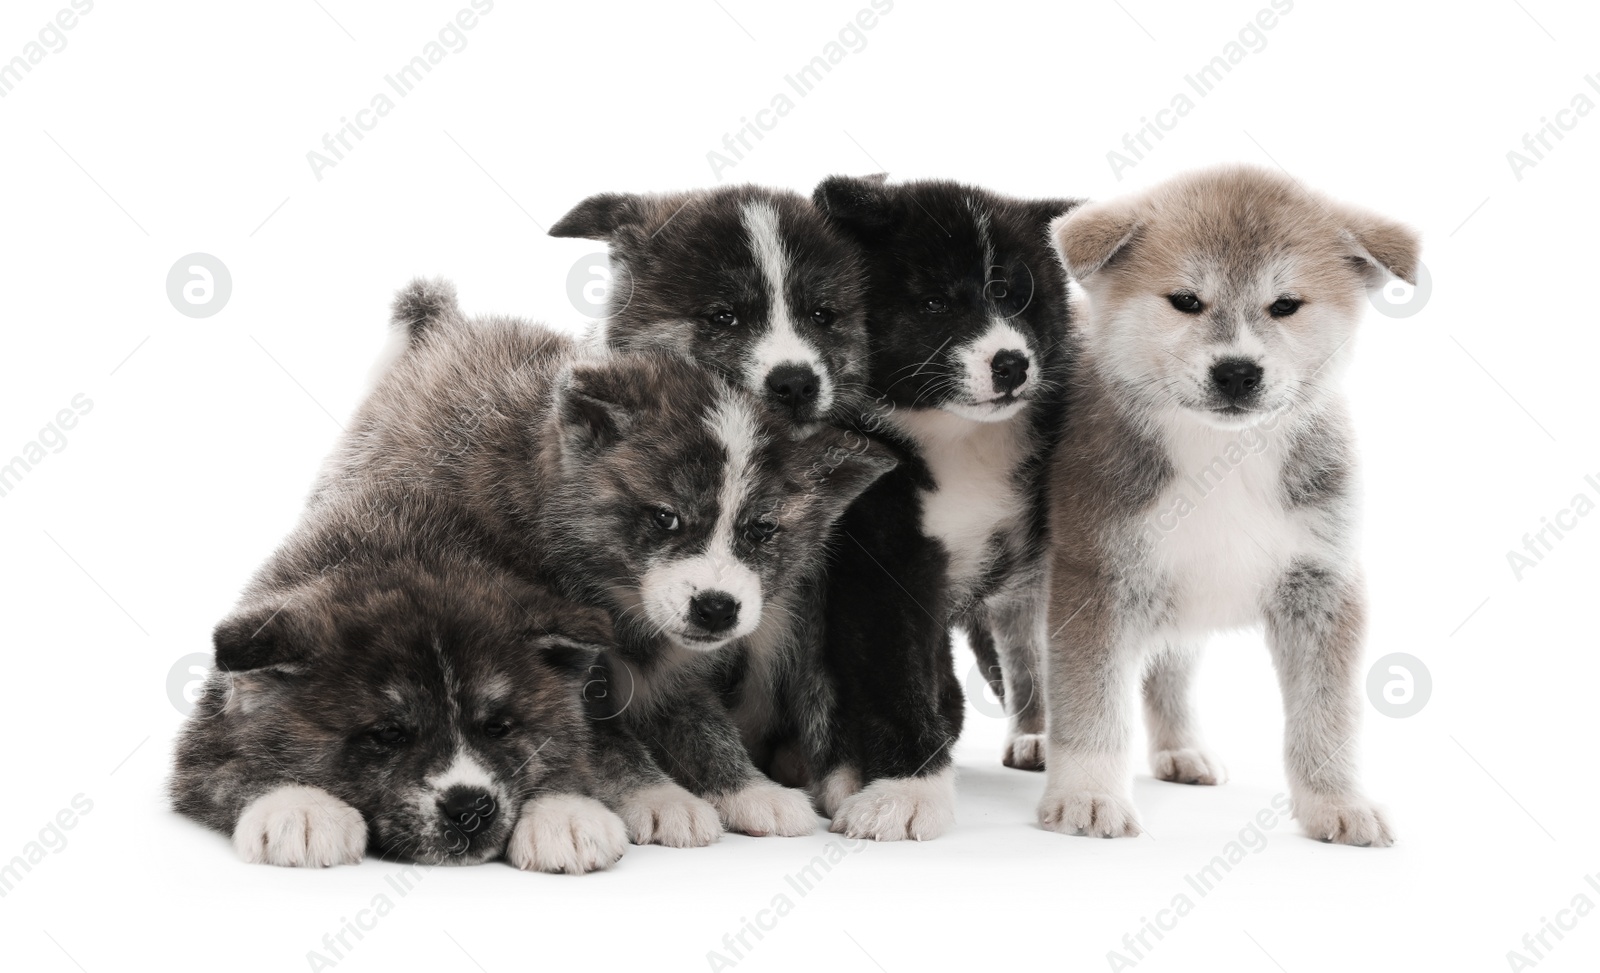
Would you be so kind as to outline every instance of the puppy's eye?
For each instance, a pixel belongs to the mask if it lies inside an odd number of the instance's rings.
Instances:
[[[1293,315],[1302,305],[1304,301],[1289,297],[1281,297],[1268,307],[1269,315],[1275,318],[1280,318]]]
[[[836,318],[835,312],[829,309],[822,308],[813,311],[811,315],[811,319],[816,326],[826,328],[832,324]]]
[[[652,513],[652,519],[655,525],[663,531],[672,532],[678,530],[680,526],[680,519],[676,513],[666,508],[657,508]]]
[[[707,319],[715,326],[727,328],[732,327],[738,323],[737,315],[733,312],[729,310],[724,309],[712,312]]]
[[[383,724],[372,729],[370,733],[372,738],[382,745],[393,747],[402,745],[408,741],[408,735],[402,727],[396,724]]]
[[[943,314],[949,312],[949,306],[948,302],[941,298],[928,298],[923,301],[921,307],[925,313],[934,314]]]
[[[1186,314],[1198,314],[1203,311],[1204,306],[1197,296],[1187,291],[1180,291],[1169,295],[1168,300],[1175,309]]]
[[[774,519],[763,517],[752,521],[746,528],[747,536],[756,543],[765,543],[771,540],[777,531],[778,525]]]
[[[511,720],[501,718],[488,720],[481,729],[485,735],[492,738],[502,738],[508,735],[512,727]]]

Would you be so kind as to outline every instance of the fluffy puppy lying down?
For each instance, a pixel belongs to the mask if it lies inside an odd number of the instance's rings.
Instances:
[[[1357,505],[1352,439],[1338,383],[1367,303],[1366,290],[1393,275],[1414,283],[1420,246],[1413,231],[1384,218],[1312,194],[1281,174],[1233,166],[1187,174],[1134,197],[1084,206],[1052,225],[1065,266],[1090,297],[1077,373],[1068,390],[1069,423],[1053,464],[1047,787],[1038,815],[1047,829],[1112,837],[1140,831],[1130,796],[1132,696],[1142,686],[1153,773],[1168,781],[1214,785],[1226,777],[1221,762],[1204,747],[1189,698],[1199,650],[1211,632],[1262,624],[1281,686],[1285,716],[1284,752],[1294,814],[1312,837],[1357,845],[1389,845],[1394,835],[1384,814],[1360,789],[1356,761],[1366,609],[1356,538]]]
[[[474,864],[501,856],[521,869],[583,873],[613,864],[627,847],[624,824],[610,808],[626,805],[624,782],[596,774],[594,734],[582,714],[581,687],[596,648],[610,640],[607,618],[487,564],[439,532],[439,502],[407,490],[326,493],[237,610],[215,631],[216,667],[179,742],[172,793],[176,809],[228,835],[244,861],[317,867],[359,861],[367,851],[428,864]]]

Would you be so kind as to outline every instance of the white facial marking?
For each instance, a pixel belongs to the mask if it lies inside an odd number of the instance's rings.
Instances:
[[[754,470],[755,454],[764,442],[757,421],[747,402],[724,396],[706,418],[706,425],[723,445],[727,455],[718,500],[718,519],[704,550],[695,555],[654,565],[641,578],[642,597],[648,619],[660,630],[691,648],[710,650],[754,631],[760,621],[764,597],[759,576],[738,559],[734,551],[735,536]],[[722,592],[738,604],[738,617],[731,629],[686,641],[681,637],[691,632],[691,599],[703,592]]]
[[[767,376],[778,366],[791,365],[809,368],[817,377],[818,392],[813,404],[817,414],[823,414],[832,407],[834,393],[833,383],[819,351],[798,333],[786,293],[786,285],[789,274],[789,260],[781,238],[777,211],[769,202],[750,203],[744,208],[743,223],[750,237],[757,265],[766,283],[769,301],[769,328],[752,351],[746,374],[747,385],[758,394],[765,394]]]
[[[988,329],[970,344],[953,351],[952,357],[960,366],[959,387],[964,397],[962,401],[946,403],[940,407],[964,418],[985,422],[1001,421],[1015,415],[1024,405],[1023,400],[1038,384],[1038,358],[1027,336],[1005,319],[992,318]],[[1027,359],[1028,369],[1023,382],[1011,391],[1012,398],[1004,402],[998,401],[1005,395],[994,385],[993,360],[996,354],[1007,350],[1020,353]]]
[[[453,787],[459,786],[486,790],[492,794],[498,791],[496,782],[492,774],[467,751],[463,748],[458,748],[450,765],[443,771],[427,778],[428,785],[441,794]]]

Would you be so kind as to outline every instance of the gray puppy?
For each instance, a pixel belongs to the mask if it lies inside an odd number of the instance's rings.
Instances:
[[[579,697],[596,652],[611,641],[606,617],[488,565],[448,534],[449,504],[407,490],[378,488],[324,493],[301,526],[252,586],[241,607],[215,631],[216,666],[178,743],[171,793],[176,809],[228,835],[245,861],[293,866],[323,866],[357,862],[369,851],[426,864],[473,864],[502,856],[519,868],[582,873],[612,864],[626,849],[624,823],[605,805],[626,806],[624,777],[596,775],[598,752]]]
[[[1179,177],[1137,196],[1084,206],[1051,225],[1063,263],[1088,293],[1089,310],[1080,327],[1081,359],[1069,392],[1067,432],[1054,460],[1047,781],[1039,819],[1050,830],[1113,837],[1141,831],[1130,796],[1132,696],[1142,683],[1153,773],[1163,780],[1215,785],[1226,773],[1202,741],[1188,698],[1200,647],[1211,632],[1262,624],[1279,676],[1286,716],[1285,758],[1295,816],[1314,838],[1359,845],[1389,845],[1394,836],[1383,812],[1362,793],[1355,769],[1366,600],[1357,559],[1354,459],[1346,412],[1336,386],[1371,287],[1393,275],[1414,283],[1420,246],[1414,232],[1389,220],[1313,195],[1281,174],[1231,166]]]

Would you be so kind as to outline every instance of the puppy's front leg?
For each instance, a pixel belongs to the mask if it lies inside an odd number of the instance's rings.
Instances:
[[[1129,743],[1132,729],[1133,697],[1144,658],[1143,643],[1125,633],[1112,611],[1110,595],[1096,591],[1102,583],[1086,578],[1082,583],[1058,583],[1052,604],[1051,623],[1055,627],[1047,670],[1048,699],[1046,789],[1037,812],[1042,827],[1064,833],[1104,837],[1136,836],[1142,832],[1132,800]],[[1088,601],[1077,606],[1070,602],[1087,597]]]
[[[1395,838],[1382,810],[1360,792],[1356,756],[1361,704],[1360,667],[1365,626],[1365,595],[1358,572],[1297,561],[1272,588],[1265,606],[1267,638],[1278,673],[1286,714],[1285,757],[1295,815],[1308,835],[1322,840],[1364,846],[1389,846]]]
[[[1144,675],[1143,696],[1152,772],[1158,779],[1187,784],[1215,785],[1226,781],[1227,773],[1221,761],[1204,746],[1193,709],[1191,691],[1200,656],[1199,647],[1187,645],[1170,645],[1151,659]]]
[[[800,790],[781,786],[764,775],[754,764],[725,706],[707,686],[685,682],[676,687],[671,699],[627,713],[632,729],[651,750],[662,769],[691,791],[711,803],[727,830],[758,836],[798,836],[815,832],[818,821],[808,796]]]

